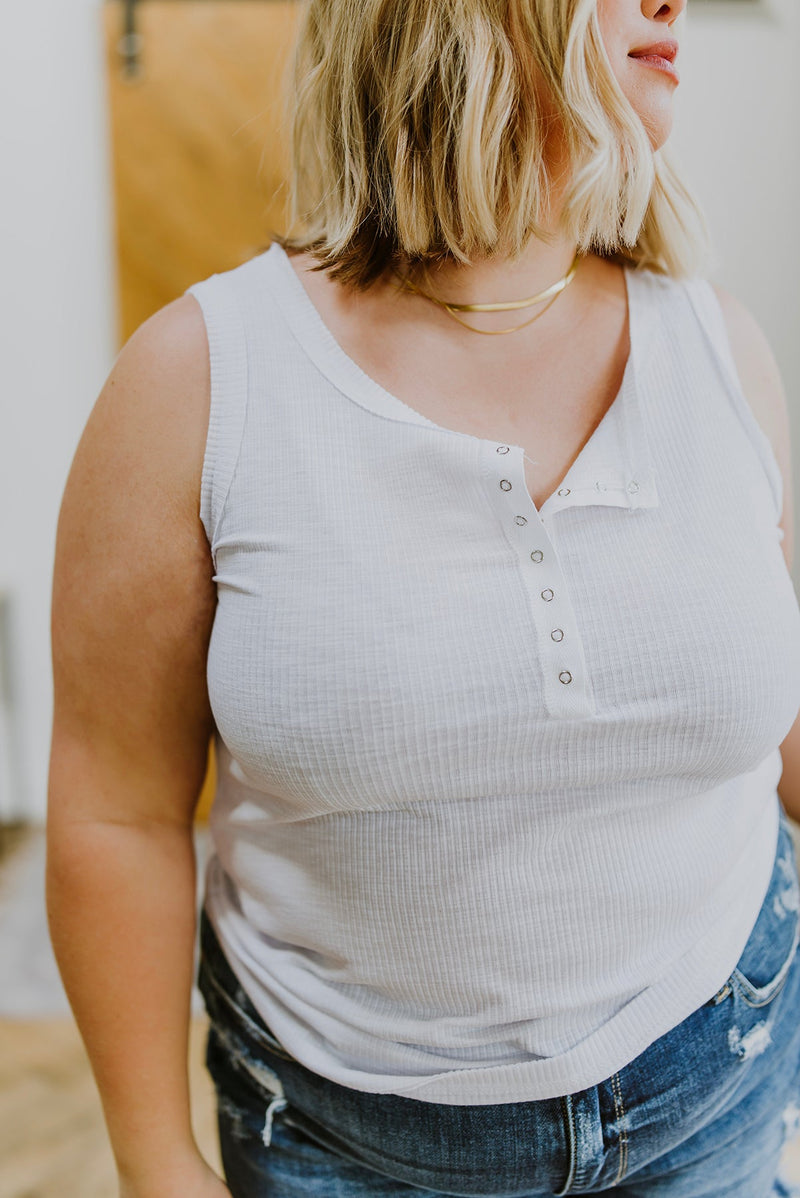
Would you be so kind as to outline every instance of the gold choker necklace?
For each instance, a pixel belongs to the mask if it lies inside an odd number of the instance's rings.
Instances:
[[[567,275],[537,295],[524,300],[483,304],[469,304],[449,303],[423,291],[408,279],[393,272],[403,289],[411,291],[441,307],[455,320],[470,331],[484,335],[501,335],[514,332],[529,325],[544,315],[575,276],[581,255],[577,252]],[[509,329],[495,330],[486,330],[478,329],[464,321],[455,313],[460,312],[483,312],[516,310],[546,301],[545,307],[530,319]]]

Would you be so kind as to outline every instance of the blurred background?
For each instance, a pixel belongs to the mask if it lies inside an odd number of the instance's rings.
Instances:
[[[4,5],[0,51],[0,162],[4,243],[0,317],[3,339],[0,415],[0,1156],[0,1198],[115,1198],[114,1173],[93,1083],[48,944],[43,889],[47,766],[52,709],[49,634],[50,585],[58,510],[71,459],[92,405],[121,346],[143,320],[201,278],[237,265],[267,246],[269,229],[284,226],[286,152],[283,89],[299,7],[293,0],[21,0]],[[673,147],[706,211],[717,256],[712,277],[742,300],[762,324],[783,372],[795,442],[800,432],[800,241],[794,227],[800,207],[800,20],[798,0],[691,0],[683,23]],[[197,1131],[210,1161],[218,1167],[210,1085],[201,1064],[204,1016],[196,993],[191,1065]],[[211,758],[196,823],[200,881],[207,848],[205,824],[215,773]],[[800,1152],[796,1140],[787,1150],[787,1167],[800,1178]]]

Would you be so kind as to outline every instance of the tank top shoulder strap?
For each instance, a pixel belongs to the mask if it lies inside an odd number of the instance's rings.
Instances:
[[[248,389],[248,357],[245,327],[233,280],[235,270],[212,275],[188,287],[185,293],[192,294],[201,307],[207,333],[210,369],[210,410],[201,479],[200,518],[206,532],[216,569],[215,548],[222,514],[238,460],[246,421]]]
[[[738,372],[732,352],[722,309],[715,290],[710,281],[702,277],[697,276],[682,281],[682,285],[689,298],[697,318],[702,327],[714,356],[727,382],[739,388]]]
[[[760,459],[768,479],[775,503],[777,521],[781,519],[783,504],[783,479],[771,442],[759,423],[743,390],[735,361],[721,304],[712,283],[703,277],[696,276],[682,281],[682,285],[690,301],[726,389],[731,405],[742,424],[755,451]]]

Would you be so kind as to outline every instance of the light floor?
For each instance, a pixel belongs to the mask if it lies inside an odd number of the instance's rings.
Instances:
[[[49,941],[44,902],[44,835],[39,831],[26,833],[12,853],[0,862],[0,1163],[0,1198],[117,1198],[116,1176],[96,1090],[83,1046],[71,1017]],[[195,990],[190,1046],[190,1074],[193,1124],[197,1141],[210,1164],[221,1173],[216,1133],[213,1086],[203,1064],[206,1021],[201,997]],[[800,1136],[787,1145],[784,1162],[785,1179],[800,1184]],[[197,844],[199,885],[207,852],[207,837],[199,832]]]

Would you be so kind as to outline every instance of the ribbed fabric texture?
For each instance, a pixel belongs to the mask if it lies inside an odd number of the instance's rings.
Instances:
[[[741,392],[716,296],[705,279],[682,282],[627,269],[631,351],[621,391],[555,493],[537,511],[526,489],[522,448],[440,427],[377,385],[346,355],[322,321],[281,247],[189,287],[202,308],[210,337],[212,405],[202,483],[202,519],[213,553],[218,602],[208,657],[208,684],[217,727],[218,787],[210,818],[214,849],[206,879],[206,908],[233,968],[260,1013],[290,1053],[317,1073],[354,1088],[467,1105],[546,1098],[587,1088],[619,1070],[721,988],[741,954],[766,891],[777,841],[780,745],[800,708],[800,610],[780,546],[781,477],[772,449]]]

